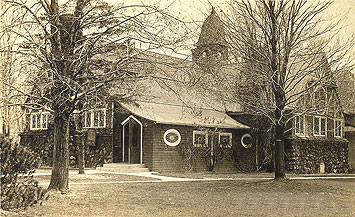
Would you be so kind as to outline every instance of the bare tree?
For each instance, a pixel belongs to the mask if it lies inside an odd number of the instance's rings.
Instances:
[[[286,0],[275,1],[269,0],[257,0],[253,2],[243,0],[230,3],[230,13],[223,13],[227,32],[226,36],[229,43],[232,59],[238,66],[240,73],[234,95],[239,103],[248,110],[263,115],[268,118],[274,127],[275,151],[275,178],[285,178],[284,142],[287,129],[286,124],[295,117],[295,113],[290,112],[296,110],[301,113],[312,112],[327,108],[311,105],[305,107],[305,97],[309,96],[319,87],[335,87],[332,82],[334,74],[345,69],[350,69],[351,65],[345,56],[353,43],[338,43],[331,39],[338,30],[339,22],[331,23],[322,18],[321,14],[331,5],[331,1],[321,1],[310,3],[306,1]]]
[[[16,88],[21,88],[18,84],[21,79],[21,72],[17,70],[16,65],[18,61],[15,54],[11,52],[16,44],[17,35],[11,32],[11,28],[12,24],[16,22],[15,18],[19,15],[17,10],[9,10],[2,0],[0,3],[0,17],[1,15],[0,29],[0,83],[5,82]],[[24,98],[17,98],[17,92],[13,90],[10,86],[5,85],[1,85],[0,98],[0,133],[10,137],[13,139],[17,139],[16,135],[21,129],[21,120],[22,116],[20,105]]]
[[[339,95],[345,112],[354,114],[355,112],[355,75],[353,74],[349,71],[342,71],[335,77],[336,79],[337,84],[339,88]]]
[[[67,1],[64,5],[59,5],[58,0],[37,0],[33,5],[20,1],[7,1],[8,7],[16,8],[22,11],[16,22],[12,24],[12,30],[20,38],[16,52],[22,55],[21,63],[25,66],[30,75],[26,82],[30,87],[27,92],[17,89],[18,93],[29,97],[24,106],[36,109],[41,109],[51,112],[54,120],[54,145],[52,174],[49,189],[59,190],[63,192],[68,191],[69,159],[69,120],[75,110],[80,109],[80,105],[90,101],[95,101],[100,94],[114,94],[116,98],[125,99],[136,94],[138,90],[134,85],[135,81],[151,76],[147,67],[151,59],[150,50],[166,47],[172,50],[177,44],[176,37],[169,30],[178,21],[164,10],[154,6],[140,5],[123,5],[113,6],[103,1],[79,0]],[[145,45],[137,49],[132,46],[132,41]],[[3,82],[7,87],[12,85]],[[144,64],[145,70],[141,70]]]

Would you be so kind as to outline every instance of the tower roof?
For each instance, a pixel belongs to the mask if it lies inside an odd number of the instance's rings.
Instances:
[[[197,42],[196,46],[200,46],[214,44],[226,45],[225,34],[223,23],[215,11],[213,7],[212,8],[211,14],[207,17],[202,26],[201,31],[198,42]]]

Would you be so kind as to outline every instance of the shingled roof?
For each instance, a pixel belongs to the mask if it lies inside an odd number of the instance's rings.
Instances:
[[[135,95],[130,102],[119,102],[122,106],[134,115],[159,123],[192,126],[241,129],[247,129],[249,127],[238,122],[227,115],[226,111],[241,111],[241,106],[236,103],[227,103],[220,98],[217,94],[223,94],[208,90],[197,85],[191,85],[190,78],[194,76],[199,77],[199,73],[205,74],[194,63],[188,60],[151,52],[145,52],[140,54],[141,58],[150,60],[144,63],[140,63],[137,69],[138,75],[145,75],[144,79],[136,80],[134,88],[139,89],[139,94]],[[211,88],[219,88],[214,84],[210,84]]]
[[[188,107],[184,105],[176,105],[148,102],[138,101],[133,104],[120,104],[132,113],[140,117],[153,121],[157,123],[177,125],[192,126],[209,127],[218,128],[245,129],[249,129],[249,127],[240,123],[229,116],[224,111],[212,110],[214,109],[194,108]]]

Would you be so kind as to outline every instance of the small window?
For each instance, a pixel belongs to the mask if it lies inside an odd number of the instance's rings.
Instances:
[[[313,120],[313,134],[316,136],[326,136],[327,128],[327,119],[328,118],[324,117],[315,116]]]
[[[295,119],[295,135],[301,135],[301,136],[305,135],[305,117],[300,115],[301,116],[296,116]]]
[[[202,57],[206,58],[208,55],[208,50],[205,50],[204,52],[203,50]]]
[[[220,148],[232,148],[232,133],[220,133],[219,136],[219,144]]]
[[[94,109],[96,110],[92,110],[84,112],[84,119],[83,123],[84,123],[83,127],[86,128],[104,128],[106,125],[106,110],[104,109]]]
[[[200,131],[193,131],[193,145],[196,147],[208,147],[208,134],[206,132]]]
[[[252,147],[252,138],[250,134],[244,134],[241,139],[241,143],[244,148],[248,148],[247,149]]]
[[[326,109],[327,105],[327,93],[325,89],[323,88],[318,88],[314,93],[314,102],[313,100],[314,107],[316,110],[316,112],[320,114],[321,113]]]
[[[43,130],[48,129],[48,124],[49,114],[51,113],[47,112],[38,112],[36,113],[31,113],[30,118],[31,119],[30,130]]]
[[[340,138],[342,137],[343,125],[343,121],[341,120],[334,120],[334,137],[338,137]]]

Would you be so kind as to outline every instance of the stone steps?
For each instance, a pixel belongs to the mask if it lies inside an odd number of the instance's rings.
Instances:
[[[96,170],[102,171],[115,172],[130,173],[134,173],[149,172],[149,169],[144,166],[146,165],[142,164],[137,164],[119,163],[111,163],[107,164],[104,164],[103,167],[97,167]]]

